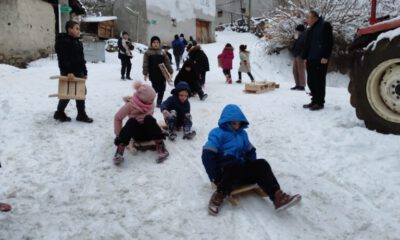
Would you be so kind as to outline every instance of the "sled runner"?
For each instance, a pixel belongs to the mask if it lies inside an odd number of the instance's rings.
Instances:
[[[162,64],[159,64],[159,67],[167,83],[171,86],[175,85],[174,84],[172,80],[172,77],[164,63],[160,63]]]
[[[243,194],[250,193],[255,193],[261,197],[267,197],[268,195],[256,184],[250,184],[248,185],[244,185],[238,186],[234,189],[230,195],[226,197],[226,200],[230,202],[232,206],[238,206],[240,205],[240,201],[235,197],[237,197]],[[216,184],[215,186],[212,182],[212,188],[216,189]]]
[[[57,97],[60,99],[70,99],[81,100],[85,100],[86,96],[86,89],[85,85],[86,79],[74,77],[73,79],[69,81],[67,76],[51,76],[50,79],[57,79],[59,80],[58,87],[58,93],[49,95],[49,97]]]
[[[270,82],[266,81],[265,82],[261,82],[249,83],[245,84],[245,88],[244,92],[249,93],[253,93],[257,94],[271,91],[275,89],[280,87],[280,85],[274,82]]]

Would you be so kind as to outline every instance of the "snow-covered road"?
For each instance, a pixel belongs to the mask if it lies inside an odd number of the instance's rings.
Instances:
[[[358,119],[349,103],[349,95],[346,88],[347,77],[339,74],[330,74],[326,108],[319,112],[310,112],[301,107],[310,100],[304,93],[287,90],[293,85],[291,73],[291,61],[287,53],[268,57],[257,51],[262,44],[253,35],[226,32],[218,34],[218,42],[203,46],[210,59],[212,71],[207,74],[206,91],[210,97],[203,103],[196,98],[191,100],[194,126],[198,134],[193,141],[184,141],[180,138],[174,143],[166,142],[170,153],[169,161],[156,165],[154,152],[139,153],[135,157],[126,152],[126,160],[121,167],[114,167],[112,159],[115,149],[113,145],[113,115],[123,103],[120,97],[132,94],[131,81],[119,81],[119,61],[116,54],[107,54],[107,63],[88,64],[89,74],[87,104],[87,113],[95,120],[93,124],[78,123],[74,120],[69,123],[57,123],[52,117],[58,100],[46,97],[57,90],[57,81],[48,80],[48,76],[59,74],[56,59],[49,58],[36,61],[23,70],[0,64],[0,160],[3,166],[0,170],[0,200],[13,205],[12,213],[0,214],[0,239],[8,240],[15,239],[175,239],[297,239],[314,240],[329,239],[392,240],[400,238],[400,137],[369,132]],[[302,204],[277,215],[268,199],[262,199],[255,195],[242,196],[239,208],[226,203],[218,217],[209,216],[206,207],[212,191],[200,159],[202,147],[210,130],[216,126],[222,108],[229,103],[239,104],[251,123],[247,133],[258,150],[258,156],[265,158],[270,162],[284,191],[303,194]],[[253,72],[257,80],[271,80],[281,84],[281,88],[275,91],[258,95],[243,94],[243,85],[225,85],[216,57],[228,41],[237,49],[240,43],[247,44],[251,53]],[[136,53],[133,63],[133,79],[142,79],[141,70],[142,55]],[[75,119],[75,102],[70,102],[66,113]],[[157,111],[156,118],[162,120],[161,114]],[[238,56],[234,64],[238,67]],[[249,81],[246,74],[243,81]]]

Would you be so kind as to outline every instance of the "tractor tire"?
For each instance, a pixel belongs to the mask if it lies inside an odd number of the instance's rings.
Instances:
[[[383,39],[378,42],[375,47],[369,47],[354,63],[350,77],[350,82],[348,88],[350,95],[350,103],[355,108],[357,117],[365,122],[366,127],[371,130],[375,130],[380,133],[389,134],[400,134],[400,35],[391,40]]]

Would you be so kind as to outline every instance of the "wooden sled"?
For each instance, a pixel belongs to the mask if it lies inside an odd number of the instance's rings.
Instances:
[[[131,152],[132,155],[136,155],[138,153],[136,152],[142,151],[142,152],[150,150],[151,151],[155,151],[156,149],[156,143],[153,141],[140,142],[136,142],[133,140],[131,140],[129,144],[126,148],[127,150]]]
[[[276,89],[280,87],[280,85],[274,82],[270,82],[267,81],[263,82],[258,82],[245,84],[245,88],[244,92],[249,93],[253,93],[257,94],[271,91]]]
[[[159,67],[163,75],[163,76],[168,84],[171,86],[175,85],[174,84],[172,80],[172,77],[164,63],[160,63],[162,64],[159,64]]]
[[[235,188],[230,195],[226,197],[226,200],[231,203],[232,206],[238,206],[240,205],[240,201],[236,198],[239,196],[243,194],[249,193],[251,192],[255,193],[261,197],[267,197],[268,195],[256,184],[250,184],[248,185],[242,185]],[[216,187],[212,182],[212,186],[215,190],[216,188]]]
[[[86,79],[74,77],[73,80],[69,81],[67,76],[51,76],[50,79],[57,79],[59,80],[58,87],[58,93],[49,95],[49,97],[57,97],[60,99],[70,99],[81,100],[85,100],[86,96],[86,87],[85,85]]]

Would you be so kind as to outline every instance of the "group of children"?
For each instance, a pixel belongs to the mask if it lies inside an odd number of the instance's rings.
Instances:
[[[192,129],[192,119],[189,98],[194,91],[199,94],[200,99],[204,99],[206,95],[203,91],[196,74],[193,70],[194,60],[187,60],[175,80],[175,87],[171,92],[171,96],[162,102],[165,86],[165,80],[160,72],[156,72],[160,63],[165,63],[171,74],[172,70],[169,59],[160,49],[160,39],[154,36],[151,40],[151,46],[144,56],[143,74],[150,79],[152,86],[139,82],[134,83],[135,92],[128,102],[115,114],[114,122],[115,144],[117,148],[114,158],[114,164],[119,165],[124,159],[124,151],[132,139],[136,142],[153,141],[158,155],[156,162],[161,163],[170,155],[163,141],[167,138],[173,142],[177,137],[177,131],[183,129],[183,139],[191,139],[197,134]],[[269,197],[278,211],[287,208],[300,201],[300,195],[289,195],[282,191],[278,182],[266,160],[257,158],[255,147],[251,144],[245,129],[249,126],[249,122],[238,106],[230,104],[225,107],[218,122],[218,126],[209,133],[208,140],[203,148],[202,157],[203,164],[211,182],[217,186],[217,190],[211,196],[208,208],[210,214],[217,215],[225,198],[231,194],[235,187],[246,184],[257,184]],[[219,57],[228,82],[231,83],[230,69],[232,69],[233,47],[228,43],[223,52]],[[249,73],[249,77],[253,80],[250,70],[249,60],[245,45],[241,45],[241,66],[240,71]],[[160,127],[153,115],[156,106],[154,101],[158,94],[156,102],[160,109],[166,124],[166,132]],[[128,121],[122,126],[123,119],[129,116]]]
[[[233,46],[229,43],[227,43],[221,54],[218,55],[218,61],[219,67],[221,67],[226,78],[226,83],[231,84],[232,84],[232,78],[231,71],[233,67],[234,51],[234,50]],[[250,53],[247,49],[247,45],[240,45],[239,48],[240,66],[238,70],[238,79],[235,83],[242,83],[242,73],[247,73],[251,80],[251,82],[254,82],[254,78],[252,74],[251,75],[250,58]]]

